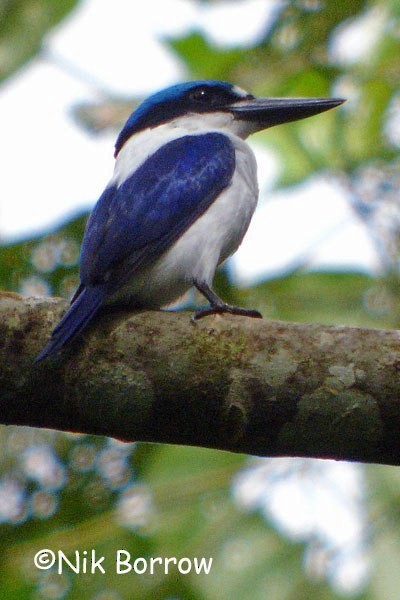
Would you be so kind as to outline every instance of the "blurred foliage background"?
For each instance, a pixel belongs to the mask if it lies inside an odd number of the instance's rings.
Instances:
[[[0,590],[3,598],[83,598],[113,600],[129,598],[219,600],[240,598],[283,600],[352,598],[398,600],[400,583],[400,474],[397,468],[355,465],[296,459],[250,459],[244,456],[192,448],[120,443],[114,440],[21,428],[0,428]],[[282,166],[278,187],[294,186],[318,172],[335,179],[373,240],[380,263],[379,273],[309,271],[305,260],[279,276],[244,289],[233,286],[228,268],[218,273],[217,286],[225,299],[260,309],[266,317],[314,322],[396,328],[400,320],[399,295],[400,218],[399,199],[400,91],[400,4],[395,0],[290,0],[272,2],[277,6],[262,35],[246,48],[235,44],[221,48],[197,30],[164,42],[184,64],[188,78],[212,78],[230,80],[260,96],[342,96],[349,99],[341,110],[259,134],[259,139],[278,154]],[[18,292],[70,296],[78,282],[77,265],[86,216],[81,216],[44,236],[0,246],[0,287]],[[41,51],[47,34],[79,3],[75,0],[0,0],[0,78],[4,81]],[[114,558],[118,549],[126,549],[134,557],[214,557],[210,575],[182,574],[177,567],[140,575],[115,573]],[[33,555],[42,548],[64,551],[73,561],[75,551],[96,549],[98,556],[105,555],[106,575],[75,574],[70,568],[60,575],[55,568],[41,571],[34,567]],[[107,127],[119,128],[139,99],[104,98],[104,104],[73,107],[76,125],[93,134]],[[365,27],[364,50],[349,56],[344,42]]]

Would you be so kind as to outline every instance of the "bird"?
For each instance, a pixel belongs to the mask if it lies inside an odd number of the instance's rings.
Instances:
[[[212,80],[198,80],[175,84],[151,95],[137,106],[118,135],[115,146],[115,167],[110,181],[89,216],[82,243],[80,258],[80,282],[67,311],[53,331],[50,340],[37,357],[36,363],[59,352],[78,337],[102,308],[113,305],[121,305],[133,309],[160,309],[174,302],[192,287],[196,288],[210,304],[195,311],[192,318],[196,320],[217,313],[229,313],[246,317],[261,318],[261,314],[256,310],[227,305],[211,288],[216,268],[237,250],[248,228],[258,200],[257,168],[255,156],[246,139],[251,134],[277,125],[309,117],[338,106],[344,102],[342,98],[317,97],[295,98],[272,98],[256,97],[231,82]]]

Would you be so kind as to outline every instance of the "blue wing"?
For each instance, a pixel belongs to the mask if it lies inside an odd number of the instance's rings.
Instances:
[[[101,307],[106,298],[138,270],[154,261],[175,242],[186,229],[202,214],[231,182],[235,166],[235,149],[228,136],[215,132],[200,135],[186,136],[169,142],[152,155],[126,180],[119,187],[111,186],[105,190],[95,207],[88,222],[82,246],[81,259],[81,284],[72,301],[72,305],[53,332],[50,341],[36,360],[41,360],[56,352],[79,335]]]
[[[106,282],[110,292],[142,267],[152,263],[203,213],[231,181],[235,166],[235,150],[228,136],[214,132],[202,135],[186,136],[169,142],[151,156],[126,180],[118,187],[113,186],[106,189],[92,213],[84,236],[81,259],[81,279],[84,285],[94,285]]]

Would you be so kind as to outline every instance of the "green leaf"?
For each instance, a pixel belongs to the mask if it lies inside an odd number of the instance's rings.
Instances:
[[[227,77],[230,70],[236,67],[242,56],[242,49],[223,49],[210,45],[200,33],[196,32],[177,39],[171,39],[166,42],[185,62],[192,74],[194,78],[200,78],[223,79]]]
[[[0,0],[0,81],[6,79],[40,51],[45,35],[58,23],[78,4],[78,0]]]

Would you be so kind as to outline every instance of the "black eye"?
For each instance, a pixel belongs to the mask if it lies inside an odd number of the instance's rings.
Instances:
[[[208,90],[204,88],[200,88],[193,90],[190,94],[190,100],[195,102],[198,103],[205,103],[210,102],[211,98],[211,94],[210,94],[209,90]]]

